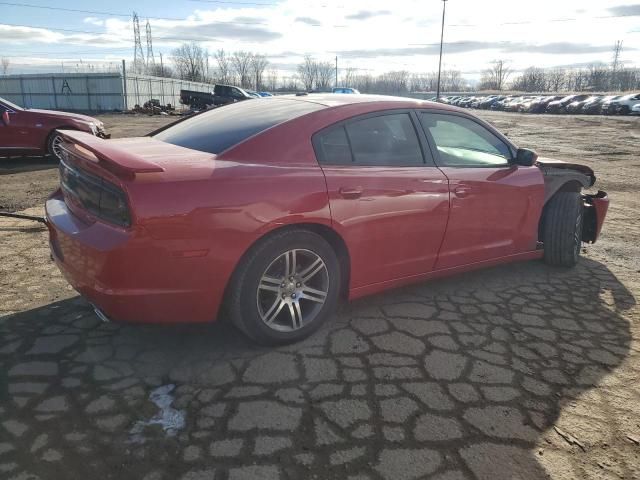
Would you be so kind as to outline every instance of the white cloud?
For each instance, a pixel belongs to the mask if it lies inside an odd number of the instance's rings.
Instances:
[[[306,53],[331,61],[338,54],[340,67],[348,66],[375,73],[387,70],[434,71],[437,67],[442,2],[435,0],[395,0],[391,6],[387,0],[324,0],[320,2],[285,0],[271,7],[223,7],[197,8],[184,20],[151,20],[155,52],[169,53],[183,41],[197,41],[210,50],[222,48],[231,51],[242,49],[263,53],[284,69],[293,68]],[[640,33],[637,29],[640,5],[631,0],[604,4],[599,0],[538,0],[533,7],[521,8],[522,3],[511,0],[452,0],[447,2],[444,66],[476,74],[497,58],[508,60],[514,69],[523,69],[531,65],[548,66],[610,61],[613,44],[617,40],[624,40],[623,60],[629,65],[639,65]],[[106,18],[91,16],[76,26],[64,24],[70,29],[85,30],[90,24],[99,34],[67,32],[0,26],[0,37],[25,47],[39,43],[57,44],[78,51],[78,46],[98,48],[131,47],[133,34],[130,20],[123,18]],[[144,37],[144,20],[141,29]]]

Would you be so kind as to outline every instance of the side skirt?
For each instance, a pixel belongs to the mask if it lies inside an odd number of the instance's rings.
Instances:
[[[349,300],[353,300],[365,296],[374,294],[394,288],[421,282],[485,268],[498,265],[509,263],[543,258],[545,252],[541,249],[538,250],[511,255],[446,269],[437,270],[423,274],[416,275],[368,285],[349,290]]]

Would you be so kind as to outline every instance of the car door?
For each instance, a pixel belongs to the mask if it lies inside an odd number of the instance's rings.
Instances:
[[[0,121],[0,148],[7,150],[16,150],[23,151],[38,150],[44,143],[43,134],[39,130],[42,124],[34,120],[34,115],[27,110],[18,110],[4,104],[0,104],[0,110],[6,109],[9,115],[9,126]]]
[[[448,214],[448,187],[446,177],[434,165],[430,153],[418,139],[420,135],[424,138],[413,112],[394,110],[361,116],[332,126],[317,133],[313,138],[315,151],[326,179],[332,220],[348,246],[352,264],[350,286],[355,288],[427,272],[433,268],[444,233]]]
[[[20,133],[20,123],[21,123],[18,112],[10,107],[0,103],[0,115],[7,111],[9,118],[9,124],[5,124],[3,120],[0,117],[0,148],[5,154],[12,150],[19,150],[25,147],[25,135]]]
[[[432,148],[436,163],[448,179],[451,194],[449,219],[444,239],[436,263],[436,269],[444,269],[493,259],[536,249],[538,237],[538,224],[544,200],[544,180],[541,172],[537,166],[526,167],[515,165],[511,160],[514,155],[513,147],[481,123],[462,114],[422,112],[418,115]]]

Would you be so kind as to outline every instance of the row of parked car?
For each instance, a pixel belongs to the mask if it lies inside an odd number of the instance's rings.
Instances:
[[[607,115],[623,114],[640,115],[640,92],[624,95],[595,95],[581,94],[577,95],[527,96],[505,95],[475,96],[449,96],[440,98],[440,102],[461,107],[515,112],[538,113],[602,114]]]

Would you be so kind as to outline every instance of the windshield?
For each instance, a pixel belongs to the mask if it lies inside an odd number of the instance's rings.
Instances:
[[[2,104],[12,109],[17,110],[23,110],[23,108],[1,97],[0,98],[0,104]]]
[[[154,135],[156,139],[169,143],[191,149],[218,154],[256,134],[276,125],[326,107],[320,104],[304,101],[271,97],[266,97],[237,103],[216,108],[178,123]]]

